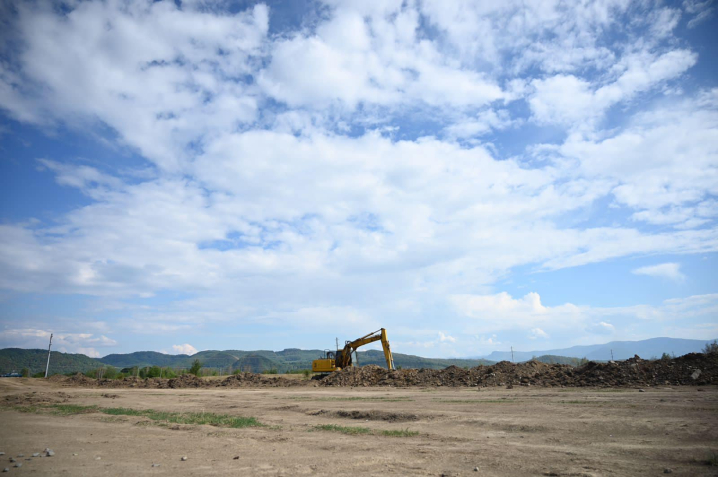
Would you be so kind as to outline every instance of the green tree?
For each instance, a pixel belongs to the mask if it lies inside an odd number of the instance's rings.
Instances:
[[[707,343],[703,349],[703,353],[709,355],[714,354],[718,354],[718,341],[715,340],[711,343]]]
[[[24,377],[29,377],[30,373],[29,369],[27,368],[23,368],[21,371],[21,376]]]
[[[162,370],[160,367],[155,365],[150,368],[147,372],[147,377],[153,378],[160,377]]]
[[[192,363],[192,365],[189,370],[190,374],[192,374],[196,376],[200,376],[200,371],[203,365],[202,364],[199,359],[195,359]]]

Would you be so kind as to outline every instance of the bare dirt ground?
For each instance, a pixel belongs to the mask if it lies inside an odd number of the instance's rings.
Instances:
[[[718,475],[715,459],[718,451],[718,387],[651,387],[640,393],[636,388],[609,389],[517,387],[513,388],[379,387],[317,387],[158,389],[76,387],[37,379],[0,379],[0,452],[0,470],[8,466],[10,475],[306,475],[627,475],[658,475],[670,468],[673,475]],[[55,416],[46,406],[61,404],[184,412],[202,412],[253,417],[267,426],[235,429],[203,425],[169,424],[139,416],[109,415],[98,412]],[[328,425],[366,428],[369,434],[351,435],[317,428]],[[408,430],[419,434],[406,436],[384,436],[386,430]],[[50,447],[56,454],[51,457],[30,457]],[[17,469],[8,459],[13,456],[23,466]]]

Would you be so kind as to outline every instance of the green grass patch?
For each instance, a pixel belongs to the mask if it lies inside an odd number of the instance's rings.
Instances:
[[[384,430],[380,433],[385,436],[396,437],[412,437],[417,435],[420,433],[417,431],[412,431],[407,428],[403,430]]]
[[[87,406],[68,404],[55,404],[50,406],[51,413],[55,415],[60,415],[64,416],[68,415],[83,414],[97,412],[99,407],[95,406]]]
[[[238,428],[264,426],[254,418],[201,412],[180,413],[151,410],[140,410],[125,408],[104,408],[99,411],[109,415],[125,415],[146,417],[151,420],[175,424],[185,424],[210,425],[219,427]]]
[[[103,408],[96,406],[87,406],[68,404],[54,404],[46,406],[24,406],[15,408],[21,412],[31,412],[35,413],[46,412],[56,415],[64,416],[91,413],[100,413],[112,416],[126,416],[145,417],[159,425],[174,424],[184,424],[207,425],[230,428],[259,427],[265,426],[254,418],[202,412],[190,412],[184,413],[160,411],[150,409],[142,410],[127,408]]]
[[[315,428],[313,429],[325,431],[338,432],[349,435],[353,435],[372,434],[373,432],[371,429],[363,427],[358,427],[340,426],[332,424],[323,425],[315,426]]]

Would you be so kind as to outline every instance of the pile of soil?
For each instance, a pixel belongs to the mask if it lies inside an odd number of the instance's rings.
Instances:
[[[649,361],[636,356],[626,361],[602,363],[591,362],[580,367],[531,361],[517,364],[504,361],[488,366],[483,366],[467,369],[451,366],[443,370],[409,369],[391,371],[372,365],[359,368],[347,368],[326,377],[320,383],[325,386],[447,386],[454,387],[477,386],[485,387],[522,385],[526,386],[613,387],[665,385],[695,385],[718,384],[718,354],[709,355],[692,353],[678,358]]]
[[[699,385],[718,384],[718,354],[709,355],[693,353],[673,359],[644,360],[637,356],[626,361],[602,363],[590,362],[580,367],[531,361],[517,364],[505,361],[490,365],[467,369],[451,366],[442,370],[422,369],[406,369],[390,371],[375,365],[344,369],[331,374],[320,381],[309,381],[244,372],[219,380],[205,380],[192,375],[184,375],[171,379],[127,377],[121,380],[96,380],[80,374],[70,377],[54,376],[50,379],[68,386],[97,386],[113,388],[174,388],[249,387],[337,386],[357,387],[362,386],[439,386],[456,387],[477,386],[484,387],[521,385],[525,386],[564,387],[619,387],[669,385]]]
[[[247,372],[243,372],[228,377],[220,382],[219,381],[219,386],[234,387],[257,386],[262,387],[281,387],[302,386],[306,386],[308,382],[295,379],[289,379],[281,377],[269,377],[265,375]]]
[[[174,389],[185,388],[199,388],[212,387],[214,383],[200,378],[194,375],[190,374],[186,374],[178,377],[167,380],[167,387]]]

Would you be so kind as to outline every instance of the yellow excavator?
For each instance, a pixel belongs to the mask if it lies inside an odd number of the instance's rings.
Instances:
[[[329,373],[353,366],[352,355],[360,347],[373,342],[381,340],[388,370],[393,370],[395,369],[392,355],[385,328],[381,329],[366,335],[353,341],[346,341],[344,349],[335,351],[326,351],[323,357],[312,362],[312,371],[318,373]]]

